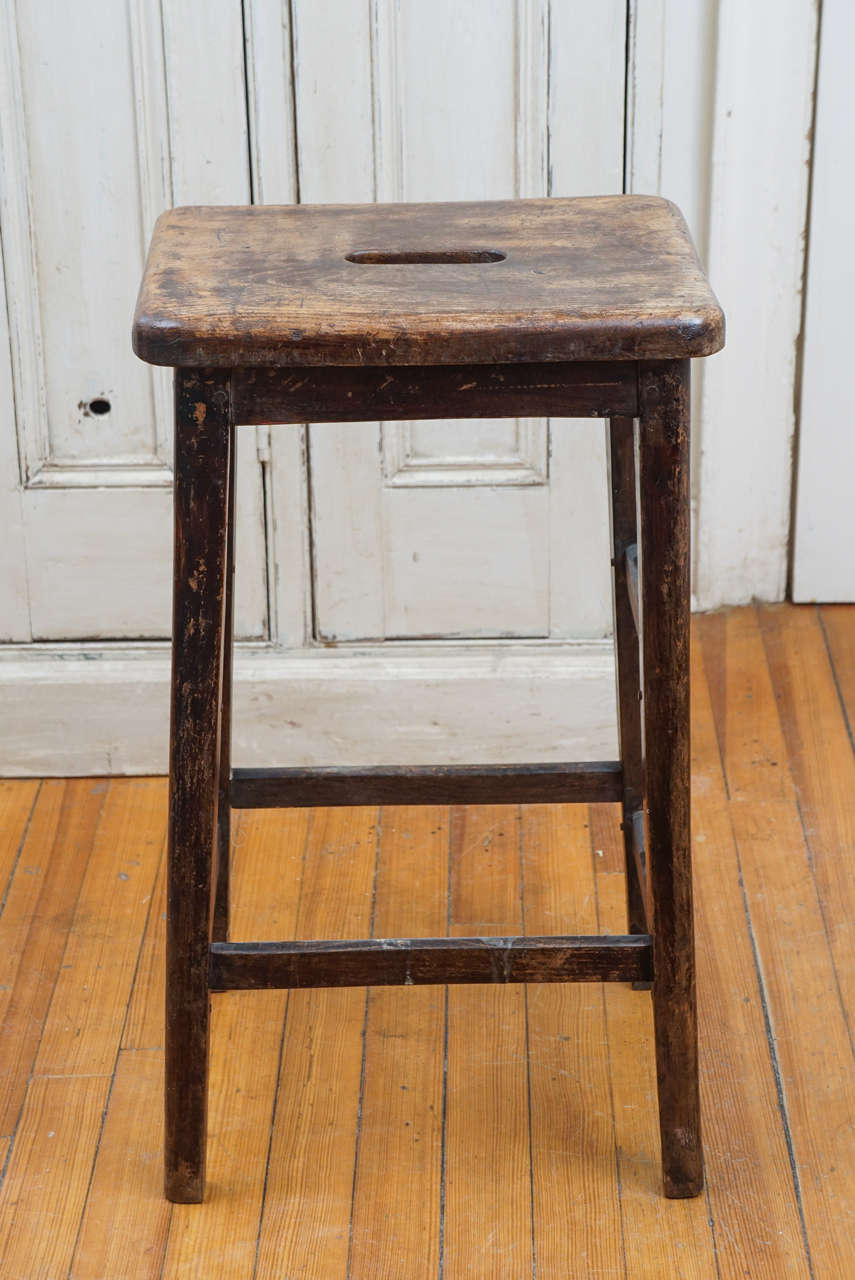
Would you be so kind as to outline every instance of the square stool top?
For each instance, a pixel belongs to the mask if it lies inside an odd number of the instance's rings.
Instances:
[[[681,211],[662,197],[627,196],[464,203],[176,208],[161,215],[156,225],[134,319],[134,350],[144,361],[169,366],[420,365],[638,359],[675,359],[712,354],[724,344],[724,316],[703,274]]]

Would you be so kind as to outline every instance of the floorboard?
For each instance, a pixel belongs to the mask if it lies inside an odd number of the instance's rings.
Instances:
[[[40,786],[38,780],[0,779],[0,915],[6,899],[11,878],[24,841]]]
[[[534,1254],[540,1280],[562,1280],[569,1275],[623,1275],[624,1259],[615,1132],[602,985],[596,983],[531,985],[526,990],[531,1099]],[[522,815],[521,846],[523,853],[525,931],[534,934],[595,934],[599,932],[587,806],[527,806]],[[609,819],[616,825],[618,811],[608,805]]]
[[[359,1129],[367,991],[354,989],[292,991],[289,995],[258,1253],[257,1277],[272,1280],[293,1274],[325,1280],[347,1274],[355,1161]],[[315,810],[310,831],[296,925],[296,937],[366,937],[371,929],[379,828],[377,809]]]
[[[162,1126],[163,1054],[161,1049],[119,1052],[105,1121],[98,1147],[71,1270],[72,1280],[104,1280],[108,1277],[121,1277],[125,1280],[156,1280],[161,1276],[173,1206],[162,1198]]]
[[[443,987],[377,988],[370,992],[366,1024],[364,1075],[350,1245],[350,1276],[364,1280],[419,1280],[437,1275],[439,1265],[446,1002]],[[441,936],[446,933],[450,822],[447,809],[384,807],[374,910],[374,933],[376,937]]]
[[[693,646],[693,825],[701,1053],[701,1086],[708,1192],[720,1277],[753,1277],[810,1276],[798,1195],[793,1181],[785,1110],[778,1088],[778,1066],[767,1028],[767,991],[755,949],[754,930],[741,884],[743,874],[733,833],[733,804],[729,806],[699,646]]]
[[[68,935],[109,784],[106,780],[80,779],[71,781],[53,780],[43,783],[17,863],[0,920],[0,1135],[11,1135],[17,1123],[32,1066],[39,1051],[42,1032],[68,940]]]
[[[38,1077],[29,1084],[0,1195],[0,1272],[5,1280],[46,1280],[67,1276],[70,1269],[111,1084],[111,1075]]]
[[[449,988],[443,1205],[443,1275],[449,1280],[468,1275],[529,1275],[533,1268],[533,1235],[525,992],[520,984],[509,986],[461,986]],[[522,919],[520,833],[517,807],[454,808],[452,812],[449,932],[452,936],[509,935],[521,933]]]
[[[700,1280],[855,1276],[855,875],[855,607],[759,606],[698,617],[693,646],[693,818],[706,1191],[694,1202],[661,1197],[650,996],[625,984],[228,993],[214,996],[208,1198],[204,1206],[169,1206],[161,1197],[165,783],[160,779],[0,781],[0,1275],[11,1280],[145,1280],[202,1275],[234,1280],[299,1276],[330,1280],[611,1277]],[[615,805],[537,807],[253,811],[236,815],[233,836],[233,939],[624,932],[623,851]]]

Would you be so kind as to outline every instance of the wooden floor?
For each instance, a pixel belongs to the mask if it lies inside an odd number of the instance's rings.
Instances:
[[[717,613],[696,619],[694,653],[694,831],[707,1190],[697,1201],[669,1202],[660,1196],[650,996],[621,985],[478,987],[236,993],[214,997],[209,1199],[203,1207],[169,1206],[161,1197],[163,859],[166,791],[163,779],[0,782],[0,1168],[0,1274],[7,1280],[150,1277],[272,1278],[562,1277],[829,1277],[855,1277],[855,759],[855,608],[781,607]],[[623,931],[624,899],[616,812],[610,807],[245,812],[236,828],[234,938]]]

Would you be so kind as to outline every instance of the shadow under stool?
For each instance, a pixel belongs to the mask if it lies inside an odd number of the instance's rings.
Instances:
[[[689,701],[689,361],[723,345],[723,315],[705,279],[680,212],[660,197],[620,196],[456,204],[178,208],[161,216],[154,233],[134,323],[134,348],[142,360],[175,368],[174,589],[167,921],[165,1191],[174,1202],[199,1202],[204,1194],[210,995],[211,990],[500,982],[629,981],[652,988],[664,1191],[670,1197],[696,1196],[702,1187],[690,846]],[[620,759],[608,762],[487,766],[232,769],[230,760],[235,460],[235,427],[241,424],[535,416],[609,419],[614,596]],[[625,846],[628,930],[624,936],[229,942],[230,809],[251,807],[572,802],[620,802]]]

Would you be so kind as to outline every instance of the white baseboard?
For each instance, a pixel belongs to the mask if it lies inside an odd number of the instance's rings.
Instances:
[[[610,640],[568,644],[530,642],[424,645],[410,643],[292,650],[256,645],[237,646],[233,760],[236,765],[302,765],[563,761],[616,758],[614,663]],[[167,766],[169,654],[166,644],[12,645],[0,650],[0,776],[44,776],[165,773]]]

